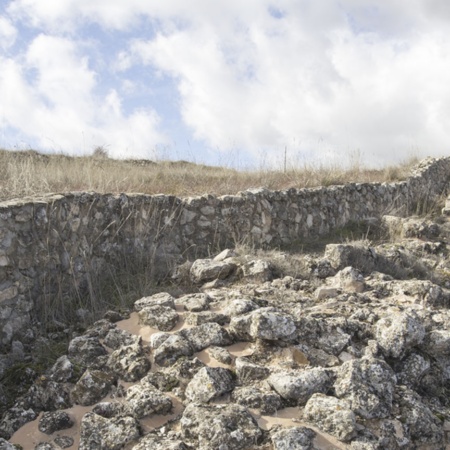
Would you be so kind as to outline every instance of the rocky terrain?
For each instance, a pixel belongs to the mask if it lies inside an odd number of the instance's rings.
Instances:
[[[85,332],[71,339],[67,352],[4,413],[0,425],[0,449],[83,449],[232,450],[257,449],[272,450],[321,449],[450,449],[450,259],[448,250],[450,227],[445,216],[432,220],[385,216],[377,226],[385,232],[385,242],[354,241],[327,245],[323,251],[314,254],[278,252],[248,254],[229,249],[210,259],[203,259],[181,266],[173,276],[196,287],[196,292],[176,297],[164,292],[137,300],[129,314],[110,311]]]

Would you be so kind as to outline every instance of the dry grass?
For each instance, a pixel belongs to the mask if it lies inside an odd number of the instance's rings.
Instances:
[[[400,166],[390,167],[380,170],[370,170],[363,168],[358,164],[351,168],[305,166],[284,171],[274,170],[240,171],[229,168],[202,165],[181,161],[117,160],[111,159],[103,152],[96,150],[92,156],[72,157],[63,154],[45,155],[31,150],[25,151],[10,151],[0,149],[0,201],[27,196],[36,196],[46,193],[59,193],[71,191],[93,191],[101,193],[116,193],[127,192],[151,194],[163,193],[183,197],[207,194],[219,195],[232,194],[251,188],[262,187],[274,190],[344,184],[350,182],[379,182],[400,180],[408,176],[413,161]]]

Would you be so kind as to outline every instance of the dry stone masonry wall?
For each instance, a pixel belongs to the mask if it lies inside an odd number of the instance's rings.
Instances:
[[[393,183],[351,184],[321,188],[274,191],[259,189],[218,197],[210,195],[183,199],[165,195],[73,193],[9,201],[0,203],[0,352],[8,352],[14,339],[27,339],[28,326],[33,319],[37,309],[56,296],[69,299],[72,292],[89,292],[92,274],[100,272],[105,264],[118,264],[125,258],[136,259],[144,257],[151,261],[156,275],[166,270],[171,260],[204,255],[233,244],[243,242],[264,247],[287,246],[291,243],[313,236],[322,235],[351,222],[359,222],[386,214],[406,215],[412,213],[419,202],[431,201],[446,191],[450,175],[450,158],[423,160],[406,181]]]

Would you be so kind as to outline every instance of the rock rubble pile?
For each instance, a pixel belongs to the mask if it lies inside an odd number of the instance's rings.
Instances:
[[[295,254],[272,253],[269,257],[255,257],[228,250],[211,259],[196,260],[186,271],[198,292],[175,297],[165,292],[137,300],[128,318],[111,314],[95,323],[85,334],[73,338],[65,354],[4,415],[0,423],[0,448],[8,450],[27,439],[24,429],[32,430],[32,445],[36,450],[70,448],[88,449],[241,450],[249,449],[280,450],[347,449],[362,450],[401,449],[446,449],[450,442],[450,259],[448,253],[449,228],[444,217],[437,223],[429,221],[383,217],[384,227],[396,230],[398,241],[374,245],[364,241],[327,245],[322,254]],[[282,264],[297,268],[296,276],[282,274]]]

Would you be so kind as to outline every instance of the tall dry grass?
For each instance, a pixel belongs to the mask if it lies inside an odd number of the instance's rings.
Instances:
[[[263,187],[274,190],[344,184],[350,182],[380,182],[404,179],[409,173],[412,162],[379,170],[370,170],[357,164],[349,169],[308,165],[283,171],[275,170],[240,171],[230,168],[209,166],[180,161],[118,160],[108,158],[106,154],[98,151],[91,156],[73,157],[61,154],[45,155],[32,150],[24,151],[12,151],[0,149],[0,201],[27,196],[36,196],[46,193],[59,193],[71,191],[93,191],[103,193],[114,193],[129,192],[151,194],[163,193],[182,197],[206,194],[222,195],[233,194],[250,188]]]

